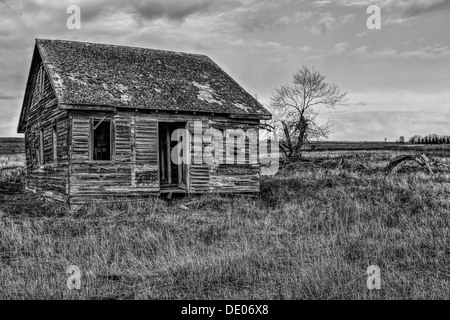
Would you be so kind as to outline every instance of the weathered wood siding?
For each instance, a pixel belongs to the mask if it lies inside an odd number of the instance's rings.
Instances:
[[[204,148],[208,145],[210,141],[204,141],[203,136],[199,134],[195,134],[194,129],[194,122],[192,121],[188,123],[188,130],[191,136],[190,139],[191,163],[188,170],[189,173],[188,178],[189,192],[194,193],[208,193],[212,191],[211,184],[211,166],[206,160],[204,156]],[[202,123],[202,133],[209,128],[209,121],[204,120],[200,123]],[[194,145],[196,144],[201,147],[201,150],[196,150]]]
[[[34,87],[31,99],[30,110],[27,111],[25,134],[25,144],[27,171],[27,176],[26,183],[28,188],[42,192],[47,195],[56,199],[63,201],[67,200],[68,186],[68,118],[67,111],[58,109],[56,97],[48,77],[44,71],[44,88],[42,96],[39,93],[41,82],[41,78],[40,74],[44,69],[41,68],[42,64],[39,64],[34,67]],[[56,129],[56,159],[54,159],[54,153],[53,130]],[[42,158],[40,150],[41,140],[43,143],[43,156]],[[40,135],[42,130],[43,135],[42,140]]]
[[[71,204],[79,205],[91,200],[101,200],[110,197],[145,196],[157,193],[159,189],[159,179],[157,149],[157,123],[154,119],[129,112],[119,112],[110,114],[90,112],[71,112],[72,144],[71,149],[72,159],[70,167],[70,190]],[[102,119],[106,116],[106,120],[111,121],[112,131],[112,143],[111,147],[112,153],[111,161],[92,161],[93,121]]]
[[[211,125],[212,127],[222,131],[224,140],[223,147],[220,151],[223,155],[224,159],[224,163],[215,163],[211,169],[211,187],[213,192],[230,193],[259,192],[260,182],[260,164],[258,154],[258,126],[254,125],[249,125],[245,123],[235,123],[213,122]],[[242,130],[244,133],[236,137],[235,141],[233,141],[234,136],[227,135],[227,130]],[[254,130],[252,138],[256,140],[254,144],[250,144],[246,134]],[[227,148],[227,143],[235,144],[234,148]],[[234,149],[242,156],[239,161]],[[255,157],[252,163],[252,157]]]
[[[228,193],[259,192],[260,166],[257,146],[250,145],[249,140],[245,138],[245,133],[240,138],[235,141],[231,140],[227,140],[227,129],[241,129],[245,132],[252,128],[257,133],[258,126],[254,124],[246,124],[244,120],[240,123],[234,123],[224,121],[218,122],[211,120],[202,122],[202,132],[211,128],[213,128],[221,131],[223,137],[212,137],[206,141],[195,135],[193,122],[189,122],[189,130],[191,134],[191,164],[189,170],[189,189],[191,193]],[[194,149],[194,143],[202,143],[202,151],[212,142],[215,146],[215,156],[212,160],[200,159],[201,155]],[[244,160],[239,163],[235,154],[234,148],[244,156]],[[227,149],[227,143],[236,144],[236,147]],[[252,163],[250,154],[255,155],[255,163]],[[259,140],[256,133],[255,140]],[[208,157],[209,153],[203,153]],[[198,160],[202,160],[201,165]]]
[[[226,193],[259,192],[260,165],[258,159],[257,163],[250,163],[249,154],[259,151],[250,146],[248,139],[238,140],[237,150],[245,155],[245,162],[228,164],[215,161],[211,164],[202,157],[202,152],[212,141],[203,141],[202,136],[194,135],[194,121],[202,121],[202,133],[209,128],[219,128],[225,135],[226,129],[257,129],[257,122],[246,123],[245,121],[228,123],[224,120],[215,122],[212,117],[150,114],[127,111],[119,111],[107,113],[94,111],[85,112],[77,111],[71,111],[69,115],[70,129],[70,181],[69,185],[70,193],[70,203],[74,205],[83,204],[90,200],[103,200],[113,198],[156,195],[160,190],[158,146],[158,122],[186,121],[190,133],[191,163],[188,167],[188,193],[209,193],[213,192]],[[112,154],[111,161],[92,161],[92,148],[94,120],[104,119],[111,122],[112,130]],[[220,153],[226,158],[226,148],[224,134],[218,141],[216,153]],[[195,142],[201,143],[201,153],[196,152],[194,147]],[[235,152],[233,148],[231,158]]]
[[[159,178],[158,155],[158,125],[156,121],[146,116],[138,115],[140,116],[135,116],[135,128],[134,132],[135,136],[134,138],[135,142],[135,180],[136,188],[145,191],[159,191]]]

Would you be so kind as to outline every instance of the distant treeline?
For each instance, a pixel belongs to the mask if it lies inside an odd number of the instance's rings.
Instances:
[[[409,142],[413,144],[450,144],[450,136],[444,135],[431,134],[424,136],[416,135],[410,138]]]
[[[25,153],[25,147],[24,138],[10,138],[0,137],[0,154],[18,154]]]

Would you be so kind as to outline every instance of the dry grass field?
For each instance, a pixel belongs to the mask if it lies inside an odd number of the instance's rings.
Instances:
[[[167,200],[151,198],[144,201],[105,205],[92,203],[77,212],[68,212],[64,206],[42,200],[40,196],[23,190],[23,171],[20,158],[0,161],[0,298],[5,299],[448,299],[450,295],[450,170],[443,166],[435,169],[432,176],[414,164],[404,166],[395,173],[386,176],[382,170],[399,151],[351,151],[309,152],[306,156],[316,161],[298,163],[285,168],[275,176],[263,178],[261,194],[256,198],[213,195]],[[370,264],[381,268],[381,290],[368,290],[366,270]],[[81,269],[81,290],[69,290],[66,285],[68,277],[66,270],[72,264]],[[428,157],[445,163],[450,153],[429,151]]]

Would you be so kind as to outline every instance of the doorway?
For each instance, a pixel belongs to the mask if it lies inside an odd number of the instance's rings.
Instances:
[[[183,143],[183,148],[179,152],[180,157],[184,156],[183,152],[186,152],[187,145],[186,141],[183,141],[185,135],[176,135],[177,140],[172,141],[172,134],[178,129],[186,129],[187,122],[159,122],[158,129],[159,143],[159,162],[160,182],[161,192],[186,192],[187,187],[187,164],[182,161],[178,163],[172,160],[172,153],[179,143]]]

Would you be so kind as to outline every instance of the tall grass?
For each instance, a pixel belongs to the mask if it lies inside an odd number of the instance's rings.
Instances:
[[[25,155],[23,154],[15,154],[11,155],[0,155],[0,169],[12,168],[23,167],[25,162]]]
[[[69,212],[57,205],[40,203],[38,198],[34,199],[36,206],[19,215],[9,206],[0,205],[3,215],[0,221],[0,298],[15,299],[304,299],[446,299],[450,296],[450,275],[449,174],[442,170],[431,176],[417,170],[401,170],[395,175],[387,176],[380,172],[390,156],[368,153],[342,162],[329,154],[320,166],[300,165],[263,180],[261,193],[258,198],[231,197],[212,195],[186,199],[176,199],[170,202],[159,199],[111,204],[91,204],[77,212]],[[367,276],[366,271],[369,264],[381,267],[381,290],[369,291],[366,286]],[[81,270],[81,290],[68,290],[66,283],[68,276],[65,271],[69,265],[77,265]],[[53,206],[53,210],[38,210],[38,205]],[[182,210],[184,204],[190,210]]]

